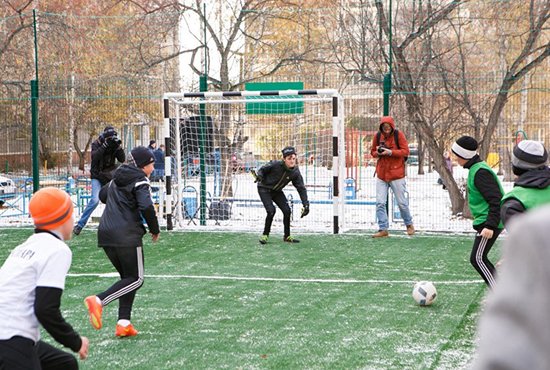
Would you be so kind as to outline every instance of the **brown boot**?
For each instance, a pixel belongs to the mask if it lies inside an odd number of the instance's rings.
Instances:
[[[379,230],[378,232],[372,235],[372,238],[377,238],[388,237],[389,235],[389,234],[387,230]]]
[[[406,233],[410,236],[411,236],[415,234],[415,230],[413,225],[411,224],[412,225],[407,225],[406,228]]]

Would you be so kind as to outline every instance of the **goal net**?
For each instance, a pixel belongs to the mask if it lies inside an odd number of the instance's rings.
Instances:
[[[292,211],[291,226],[293,230],[338,232],[343,205],[341,201],[343,181],[343,102],[336,90],[317,90],[249,91],[164,93],[164,131],[166,151],[164,205],[161,209],[166,219],[168,229],[201,226],[262,232],[266,213],[258,195],[257,186],[251,172],[273,160],[282,160],[281,150],[286,146],[296,147],[299,167],[307,190],[310,206],[310,215],[300,219],[301,200],[292,183],[283,189]],[[283,233],[282,212],[277,208],[271,233]]]

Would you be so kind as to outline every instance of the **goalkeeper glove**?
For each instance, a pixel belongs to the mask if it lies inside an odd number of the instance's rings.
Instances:
[[[301,212],[301,218],[302,218],[308,215],[309,213],[309,204],[304,204],[304,205]]]
[[[261,183],[263,179],[258,175],[257,174],[255,171],[256,170],[250,170],[250,172],[254,179],[255,184],[256,183],[260,182]]]

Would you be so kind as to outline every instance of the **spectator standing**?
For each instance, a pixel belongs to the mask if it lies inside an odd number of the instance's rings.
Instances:
[[[158,181],[164,177],[165,173],[165,154],[164,150],[165,146],[161,144],[158,149],[157,149],[153,152],[155,160],[153,173],[151,176],[151,180],[154,181]]]
[[[257,172],[251,172],[255,178],[260,198],[266,210],[267,215],[265,221],[264,230],[259,240],[262,245],[267,243],[276,209],[273,203],[275,203],[283,213],[284,234],[283,241],[290,243],[299,243],[299,241],[290,235],[290,224],[291,210],[285,195],[283,189],[288,183],[292,182],[300,197],[303,206],[301,217],[306,216],[309,212],[309,203],[306,190],[303,179],[297,164],[297,159],[295,147],[287,146],[282,151],[283,161],[273,161],[261,167]]]
[[[144,278],[143,237],[146,232],[142,219],[146,222],[154,243],[158,240],[160,232],[159,226],[151,196],[151,187],[148,179],[154,168],[154,157],[148,148],[141,146],[132,149],[128,163],[121,166],[115,173],[114,178],[100,193],[100,200],[107,204],[101,218],[98,233],[98,246],[103,248],[107,256],[120,275],[120,280],[104,291],[96,295],[88,296],[85,300],[92,326],[96,329],[102,328],[102,308],[115,300],[119,300],[118,320],[115,330],[116,337],[136,336],[138,332],[131,323],[131,315],[136,291],[142,286]]]
[[[473,227],[477,232],[471,252],[470,262],[489,287],[493,288],[495,284],[495,267],[488,258],[488,254],[502,230],[503,225],[500,219],[500,203],[504,192],[501,184],[497,176],[488,164],[482,160],[477,153],[478,143],[472,136],[461,136],[452,146],[452,151],[458,163],[468,170],[467,186],[469,207],[474,218]]]
[[[511,218],[528,210],[550,202],[550,169],[547,165],[548,161],[548,155],[547,151],[542,143],[531,140],[523,140],[514,147],[512,154],[512,168],[513,172],[517,177],[515,180],[513,189],[504,195],[501,206],[501,218],[506,228]]]
[[[150,140],[149,144],[147,148],[153,152],[156,150],[157,146],[156,141],[154,140]]]
[[[72,262],[72,252],[64,242],[71,239],[73,226],[73,203],[66,192],[56,188],[47,187],[39,190],[32,196],[29,205],[29,210],[35,226],[34,234],[13,250],[0,269],[0,369],[78,369],[77,359],[72,355],[40,340],[40,325],[59,343],[78,353],[81,359],[86,359],[88,352],[89,342],[86,337],[81,337],[64,318],[60,310],[61,299],[65,285],[66,276]]]
[[[406,231],[408,235],[414,235],[415,231],[407,197],[405,158],[409,155],[409,150],[408,143],[404,134],[395,128],[394,119],[390,116],[383,116],[381,119],[378,133],[374,135],[371,147],[371,154],[373,158],[378,158],[376,166],[376,213],[379,229],[372,237],[377,238],[390,236],[388,230],[389,226],[387,208],[387,203],[389,188],[391,188],[396,198],[398,206],[406,226]]]
[[[106,126],[102,134],[92,143],[91,164],[90,175],[91,173],[91,197],[78,222],[74,227],[73,233],[78,236],[83,228],[84,228],[93,212],[99,204],[99,190],[111,180],[114,172],[118,166],[116,162],[123,163],[125,160],[125,153],[121,146],[121,142],[115,129],[111,126]]]

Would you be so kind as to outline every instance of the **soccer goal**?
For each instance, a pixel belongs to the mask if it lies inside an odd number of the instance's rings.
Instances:
[[[343,100],[335,89],[312,90],[201,92],[165,93],[163,97],[166,157],[165,166],[165,216],[168,229],[201,226],[256,231],[261,232],[266,214],[257,192],[257,186],[250,172],[273,160],[282,160],[281,148],[289,145],[296,147],[299,166],[307,188],[311,212],[307,217],[300,218],[301,200],[291,182],[284,190],[293,212],[291,226],[293,230],[339,232],[340,222],[339,216],[343,211],[342,196],[344,167],[342,156],[344,152],[344,139]],[[282,233],[282,213],[277,208],[272,233]]]

